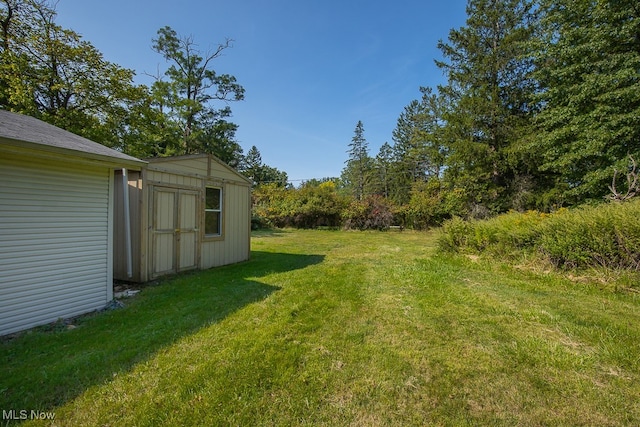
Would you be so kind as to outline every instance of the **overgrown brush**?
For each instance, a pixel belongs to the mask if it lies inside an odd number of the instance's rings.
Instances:
[[[384,198],[376,195],[367,197],[362,200],[354,200],[343,210],[342,215],[345,229],[372,230],[387,230],[393,223],[393,206]]]
[[[458,218],[447,221],[443,226],[443,233],[439,241],[439,248],[443,251],[457,251],[476,254],[487,253],[494,256],[515,258],[524,255],[540,256],[561,268],[578,268],[601,267],[616,269],[640,270],[640,200],[626,203],[614,203],[595,206],[585,206],[570,210],[565,209],[549,214],[530,211],[525,213],[511,212],[488,220],[478,221],[464,221]]]

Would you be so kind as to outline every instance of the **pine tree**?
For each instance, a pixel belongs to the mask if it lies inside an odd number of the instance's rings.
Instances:
[[[541,169],[556,178],[555,186],[549,190],[548,197],[555,201],[573,204],[590,199],[601,200],[607,193],[615,168],[625,169],[628,154],[640,159],[640,9],[637,0],[606,1],[602,0],[543,0],[542,4],[541,37],[539,41],[536,58],[537,70],[535,75],[542,87],[539,98],[540,105],[544,107],[537,117],[538,135],[531,145],[531,150],[541,153]]]
[[[440,176],[444,161],[444,150],[442,138],[443,116],[444,112],[443,99],[433,92],[431,88],[421,87],[422,98],[418,100],[413,100],[406,106],[398,119],[396,127],[393,132],[393,151],[394,155],[393,174],[393,199],[398,203],[406,203],[410,197],[410,188],[414,182],[424,182],[431,178]]]
[[[368,179],[371,168],[371,160],[369,153],[368,143],[364,136],[364,128],[362,122],[358,120],[348,151],[349,158],[346,162],[346,166],[342,173],[342,178],[348,187],[350,187],[356,200],[361,200],[366,194]]]
[[[436,62],[448,76],[448,84],[440,88],[440,92],[447,97],[450,108],[445,117],[446,121],[445,136],[449,151],[446,176],[452,185],[465,189],[467,193],[475,197],[470,202],[482,209],[496,212],[510,208],[511,184],[522,172],[523,167],[512,155],[521,138],[527,135],[531,115],[530,96],[536,87],[530,77],[531,61],[525,48],[532,34],[532,2],[524,0],[470,0],[467,7],[468,18],[465,27],[450,31],[447,44],[441,41],[439,45],[445,60]]]
[[[277,186],[285,187],[288,181],[288,177],[286,173],[263,163],[261,154],[256,146],[252,146],[248,151],[239,168],[240,172],[250,179],[252,180],[254,186],[256,186],[267,183],[271,183]]]
[[[246,155],[241,169],[243,174],[250,179],[251,179],[255,186],[257,184],[262,180],[262,170],[263,164],[261,154],[256,146],[252,146],[248,151]]]
[[[380,148],[374,162],[374,172],[373,177],[374,181],[372,186],[374,193],[381,195],[386,198],[388,198],[390,194],[392,179],[393,149],[389,143],[385,142]]]

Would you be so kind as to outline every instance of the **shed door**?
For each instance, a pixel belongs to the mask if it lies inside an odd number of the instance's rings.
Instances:
[[[199,221],[198,192],[195,191],[161,187],[154,187],[153,192],[152,231],[152,277],[157,277],[165,274],[169,274],[196,268],[198,264],[198,238],[199,232],[198,225]]]
[[[177,248],[177,259],[178,271],[196,268],[198,263],[197,251],[198,243],[198,220],[199,216],[198,199],[198,193],[190,191],[178,191],[178,216],[177,239],[178,243]]]

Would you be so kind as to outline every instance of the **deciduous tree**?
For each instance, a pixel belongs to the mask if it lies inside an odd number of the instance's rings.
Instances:
[[[221,56],[223,52],[232,46],[232,40],[228,39],[213,49],[204,53],[197,49],[197,45],[191,36],[181,37],[171,28],[166,26],[158,30],[157,36],[153,41],[152,47],[170,64],[164,73],[165,80],[159,76],[152,87],[155,101],[154,106],[164,116],[165,128],[179,129],[179,136],[172,132],[165,134],[165,138],[172,137],[177,139],[165,142],[169,154],[186,154],[203,152],[228,154],[229,146],[232,152],[237,151],[234,141],[236,126],[226,121],[232,114],[227,102],[244,100],[244,88],[237,82],[235,77],[229,74],[219,74],[213,68],[213,62]],[[220,101],[225,105],[221,109],[215,104]]]
[[[145,94],[133,85],[134,72],[107,61],[96,48],[73,31],[61,27],[55,23],[56,12],[53,4],[43,0],[1,0],[0,9],[0,101],[5,108],[40,118],[58,126],[106,145],[117,146],[114,136],[117,126],[121,125],[121,118],[127,114],[128,106]]]

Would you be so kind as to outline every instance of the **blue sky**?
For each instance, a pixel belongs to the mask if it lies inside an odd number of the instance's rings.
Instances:
[[[346,152],[358,120],[362,121],[372,157],[385,141],[391,143],[392,132],[403,109],[411,100],[420,97],[419,86],[436,86],[444,82],[442,73],[433,60],[440,57],[437,41],[446,40],[450,29],[464,25],[466,0],[433,1],[403,0],[387,1],[331,0],[186,0],[181,2],[161,0],[58,0],[58,23],[79,33],[103,53],[106,60],[136,71],[138,83],[151,83],[145,73],[154,74],[167,68],[163,58],[150,48],[159,28],[169,25],[181,36],[191,36],[203,52],[231,37],[235,45],[212,64],[216,72],[232,74],[246,90],[245,101],[231,104],[234,122],[240,126],[236,137],[246,153],[252,145],[258,146],[264,163],[286,172],[291,180],[339,176],[347,158]]]

